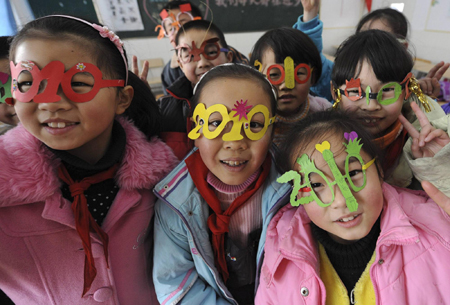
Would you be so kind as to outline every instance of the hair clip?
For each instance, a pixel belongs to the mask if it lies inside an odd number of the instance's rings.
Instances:
[[[104,38],[109,38],[116,46],[120,52],[122,55],[123,53],[123,44],[124,44],[116,34],[111,30],[109,30],[109,28],[105,26],[102,27],[102,26],[96,24],[92,24],[92,27],[99,31],[101,37],[102,36]]]

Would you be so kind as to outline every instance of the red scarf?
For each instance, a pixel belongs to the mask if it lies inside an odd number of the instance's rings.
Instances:
[[[87,200],[84,193],[91,185],[110,179],[114,177],[118,167],[118,164],[105,171],[99,173],[90,177],[86,177],[79,182],[72,179],[65,166],[61,164],[58,170],[58,177],[69,186],[70,194],[74,198],[71,207],[75,217],[75,221],[76,229],[81,239],[85,254],[84,283],[82,296],[84,296],[89,289],[96,276],[97,272],[92,252],[90,236],[90,230],[93,229],[99,236],[103,244],[106,262],[109,269],[108,258],[108,236],[94,220],[87,206]]]
[[[236,198],[226,211],[222,212],[220,203],[213,189],[209,185],[206,180],[209,170],[202,160],[200,155],[197,150],[189,157],[185,161],[190,174],[200,194],[205,200],[213,212],[208,219],[208,228],[213,232],[212,243],[213,249],[215,256],[215,263],[226,284],[229,277],[225,256],[224,239],[225,235],[229,230],[229,224],[231,215],[245,203],[261,186],[265,181],[270,171],[271,165],[271,159],[268,153],[262,167],[262,172],[256,181],[250,185],[242,195]]]
[[[407,137],[407,131],[398,119],[393,125],[390,131],[385,135],[374,140],[374,142],[384,153],[384,161],[382,167],[385,174],[388,170],[392,170],[393,165],[394,166],[403,150],[403,147],[406,141]]]

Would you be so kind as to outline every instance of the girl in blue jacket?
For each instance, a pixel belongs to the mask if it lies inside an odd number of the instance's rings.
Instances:
[[[254,68],[238,64],[225,64],[212,69],[201,78],[194,90],[194,103],[196,107],[192,117],[195,125],[188,136],[195,141],[196,148],[163,180],[154,189],[159,199],[156,204],[155,233],[155,251],[153,275],[158,299],[163,304],[181,303],[186,304],[253,304],[254,292],[264,245],[267,226],[274,213],[287,202],[288,185],[282,185],[275,182],[278,175],[269,152],[272,141],[273,125],[276,106],[276,95],[269,81]]]

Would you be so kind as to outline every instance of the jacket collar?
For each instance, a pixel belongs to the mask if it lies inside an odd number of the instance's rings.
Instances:
[[[177,99],[181,99],[189,101],[192,98],[193,94],[193,88],[191,82],[187,79],[185,75],[184,74],[181,76],[176,80],[167,88],[167,92],[172,96]]]
[[[0,138],[0,169],[0,198],[2,198],[1,206],[10,206],[35,202],[43,201],[56,192],[59,192],[60,182],[57,176],[57,171],[60,161],[37,139],[25,130],[23,126],[20,125]],[[175,165],[176,159],[171,150],[158,139],[154,138],[150,141],[133,125],[124,118],[119,116],[118,120],[122,125],[126,134],[126,146],[125,153],[116,176],[117,183],[120,188],[129,191],[135,189],[150,189]]]

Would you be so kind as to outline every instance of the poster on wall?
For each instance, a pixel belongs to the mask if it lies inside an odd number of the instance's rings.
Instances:
[[[115,31],[125,32],[128,31],[135,31],[144,30],[144,25],[141,16],[137,0],[103,0],[99,1],[94,2],[97,6],[98,11],[104,24],[110,25],[111,29]]]

